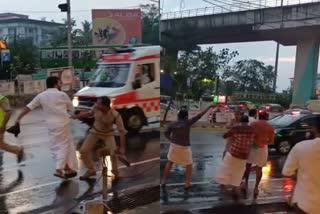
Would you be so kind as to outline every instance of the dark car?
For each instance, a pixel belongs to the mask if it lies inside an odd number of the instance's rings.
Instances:
[[[283,112],[284,110],[284,109],[281,105],[277,104],[264,104],[266,105],[262,105],[259,109],[267,112]]]
[[[275,138],[274,145],[269,147],[275,147],[278,152],[282,154],[288,154],[289,152],[295,144],[305,140],[312,139],[314,138],[310,124],[313,124],[315,120],[320,120],[320,114],[316,114],[306,111],[292,111],[292,112],[279,115],[269,121],[269,122],[273,127],[275,131]]]
[[[239,105],[229,105],[227,106],[229,110],[229,112],[236,112],[237,111],[241,113],[246,113],[247,112],[246,108]]]

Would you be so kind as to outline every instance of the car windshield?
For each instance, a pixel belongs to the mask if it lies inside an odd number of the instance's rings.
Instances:
[[[303,117],[303,115],[297,115],[287,114],[284,114],[280,115],[274,118],[269,121],[270,125],[274,126],[285,127],[290,125],[295,122],[299,119]]]
[[[126,64],[109,64],[99,65],[97,70],[89,83],[90,88],[91,87],[105,87],[110,88],[121,87],[125,86],[126,82],[127,82],[130,64],[128,63]]]

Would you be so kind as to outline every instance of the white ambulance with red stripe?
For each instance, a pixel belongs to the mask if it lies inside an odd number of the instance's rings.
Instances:
[[[147,46],[140,47],[116,49],[113,53],[105,54],[100,59],[97,64],[97,69],[94,75],[88,85],[77,92],[73,98],[73,104],[76,109],[76,113],[90,110],[99,96],[107,96],[111,98],[111,106],[119,111],[122,116],[126,129],[129,131],[138,132],[144,125],[148,125],[148,118],[160,118],[160,46]],[[84,122],[92,125],[93,119]]]

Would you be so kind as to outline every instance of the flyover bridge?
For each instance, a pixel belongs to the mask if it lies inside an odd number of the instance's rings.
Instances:
[[[279,6],[280,1],[269,1],[265,6],[261,0],[259,5],[256,1],[245,4],[246,2],[238,0],[215,0],[214,2],[222,2],[225,4],[213,7],[166,13],[162,14],[162,18],[160,27],[161,35],[161,39],[164,45],[169,44],[174,41],[179,50],[183,50],[185,45],[228,43],[262,41],[276,41],[283,45],[288,46],[297,45],[294,79],[294,83],[293,104],[299,105],[303,104],[315,95],[315,86],[318,63],[320,34],[320,0],[306,3],[302,0],[285,1],[287,4],[283,6]],[[231,1],[239,2],[239,4],[230,4]],[[276,3],[272,6],[270,2]],[[171,47],[164,47],[169,49]]]

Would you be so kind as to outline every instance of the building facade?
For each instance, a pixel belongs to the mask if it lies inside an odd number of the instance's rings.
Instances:
[[[41,47],[48,46],[52,38],[52,32],[60,30],[65,25],[59,23],[51,22],[40,20],[29,19],[29,17],[25,15],[10,13],[0,13],[0,39],[7,40],[8,44],[13,43],[14,39],[23,38],[32,38],[34,45]]]

